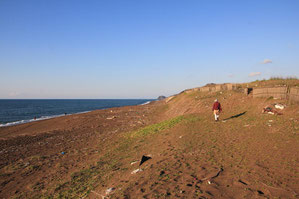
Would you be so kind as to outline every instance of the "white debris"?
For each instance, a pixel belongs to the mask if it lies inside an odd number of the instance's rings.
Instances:
[[[244,124],[244,127],[248,127],[249,125],[250,124],[246,124],[245,126]]]
[[[179,138],[182,138],[182,136],[179,136]]]
[[[285,106],[281,104],[276,104],[275,107],[276,108],[281,110],[285,108]]]
[[[268,112],[268,114],[274,115],[274,113],[272,112]]]
[[[109,188],[108,188],[105,193],[107,194],[105,195],[107,195],[114,191],[116,189],[113,187]]]
[[[269,120],[269,122],[273,122],[273,120]]]
[[[137,169],[133,171],[132,170],[131,174],[135,174],[144,170],[140,169]]]
[[[109,120],[116,118],[116,116],[112,116],[112,117],[105,118]]]
[[[211,184],[211,181],[208,180],[208,182],[207,180],[208,184]]]
[[[132,165],[133,165],[137,163],[138,163],[138,161],[134,161],[134,162],[129,163]]]

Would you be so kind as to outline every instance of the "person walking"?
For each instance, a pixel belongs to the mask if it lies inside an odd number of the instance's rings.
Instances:
[[[214,114],[215,117],[215,121],[218,121],[219,119],[219,115],[222,110],[221,105],[218,101],[219,100],[215,99],[212,110]]]

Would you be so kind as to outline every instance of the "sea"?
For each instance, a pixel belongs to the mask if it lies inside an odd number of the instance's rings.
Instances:
[[[87,112],[94,110],[104,109],[116,107],[135,105],[144,105],[154,100],[150,99],[0,99],[0,127],[4,127],[42,120],[48,119],[56,117],[60,117],[65,115],[76,114]]]

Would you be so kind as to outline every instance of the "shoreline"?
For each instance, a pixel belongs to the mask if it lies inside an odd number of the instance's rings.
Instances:
[[[2,176],[0,182],[0,198],[9,198],[13,196],[20,196],[20,198],[32,198],[36,193],[38,196],[40,190],[33,192],[25,187],[33,187],[39,182],[44,187],[51,188],[58,185],[60,180],[65,179],[73,173],[85,169],[90,165],[96,162],[103,151],[106,151],[106,147],[114,146],[114,140],[125,132],[129,132],[149,125],[153,123],[153,118],[160,103],[155,102],[145,105],[135,105],[109,108],[104,110],[96,110],[81,114],[68,115],[64,117],[55,118],[19,125],[11,126],[7,128],[0,128],[0,169]],[[15,168],[15,165],[20,165],[11,171],[5,169]],[[5,175],[8,171],[9,175]]]
[[[13,121],[5,123],[0,123],[0,128],[2,128],[24,124],[40,121],[48,120],[50,119],[57,118],[65,116],[69,116],[74,115],[86,113],[99,110],[103,110],[113,108],[117,108],[124,107],[126,106],[116,106],[112,107],[99,109],[90,110],[86,111],[72,113],[68,114],[64,114],[52,115],[42,116],[38,118],[27,119],[15,121]],[[141,104],[133,105],[125,105],[128,106],[137,106],[146,105],[156,100],[150,100],[152,101],[147,101]]]

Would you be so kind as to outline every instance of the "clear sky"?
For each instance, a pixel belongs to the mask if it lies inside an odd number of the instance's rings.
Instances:
[[[299,76],[299,0],[253,0],[247,1],[237,0],[233,1],[227,0],[179,0],[93,0],[50,0],[46,1],[36,0],[0,0],[0,98],[155,98],[162,94],[168,96],[189,88],[202,86],[208,83],[245,82],[277,76]]]

